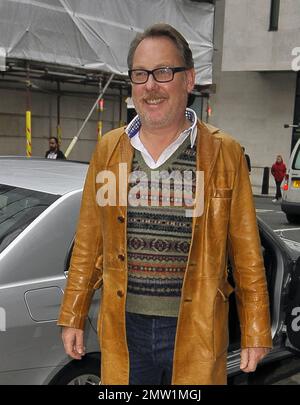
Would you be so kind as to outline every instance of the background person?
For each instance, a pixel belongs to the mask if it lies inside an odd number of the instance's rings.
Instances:
[[[46,151],[45,158],[50,159],[66,159],[66,158],[63,152],[59,149],[59,145],[58,138],[54,137],[50,137],[49,140],[49,149],[47,152]]]
[[[271,172],[274,178],[276,185],[276,193],[275,198],[271,201],[276,202],[282,199],[281,189],[281,184],[286,174],[286,166],[281,155],[277,155],[275,163],[272,165]]]
[[[245,158],[247,163],[249,174],[251,173],[251,164],[250,157],[249,155],[245,153],[245,149],[243,146],[242,149],[244,153]]]

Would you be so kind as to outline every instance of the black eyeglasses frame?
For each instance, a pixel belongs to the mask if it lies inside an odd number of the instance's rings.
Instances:
[[[165,66],[167,67],[160,67],[152,70],[142,69],[132,69],[128,70],[128,74],[131,82],[134,84],[145,84],[148,80],[150,75],[152,75],[155,81],[161,83],[166,83],[172,81],[174,78],[174,74],[178,72],[182,72],[188,70],[188,68],[184,67],[171,67]],[[172,72],[172,78],[169,80],[162,80],[164,81],[158,80],[155,76],[155,72],[163,69],[170,69]],[[147,74],[146,80],[142,82],[136,82],[132,80],[132,72],[134,72],[135,71],[139,71],[146,72]]]

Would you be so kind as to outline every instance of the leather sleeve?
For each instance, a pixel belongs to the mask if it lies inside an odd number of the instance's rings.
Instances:
[[[272,347],[272,340],[271,335],[268,293],[263,260],[261,252],[261,247],[251,186],[245,160],[241,148],[236,157],[239,163],[234,183],[229,226],[229,246],[231,259],[233,262],[233,272],[236,288],[236,297],[241,329],[241,347]]]
[[[76,233],[75,242],[69,269],[67,282],[61,307],[59,316],[58,325],[83,329],[88,312],[94,290],[100,286],[102,279],[102,233],[101,229],[99,208],[96,201],[96,186],[97,164],[98,148],[96,148],[88,170],[83,192],[79,220]]]

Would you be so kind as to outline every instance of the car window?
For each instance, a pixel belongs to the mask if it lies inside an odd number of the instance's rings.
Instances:
[[[66,257],[65,264],[64,268],[65,274],[69,271],[70,264],[73,250],[75,241],[75,236],[71,244],[67,254]]]
[[[295,155],[292,167],[293,169],[300,170],[300,145],[299,145]]]
[[[0,252],[4,250],[24,229],[48,207],[61,196],[58,195],[54,195],[36,191],[14,187],[7,185],[0,185]]]

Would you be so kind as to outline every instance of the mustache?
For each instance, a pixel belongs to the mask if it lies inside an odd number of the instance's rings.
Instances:
[[[144,94],[143,99],[147,101],[147,100],[160,99],[165,99],[169,98],[164,95],[157,93],[151,93],[146,95],[145,96]]]

